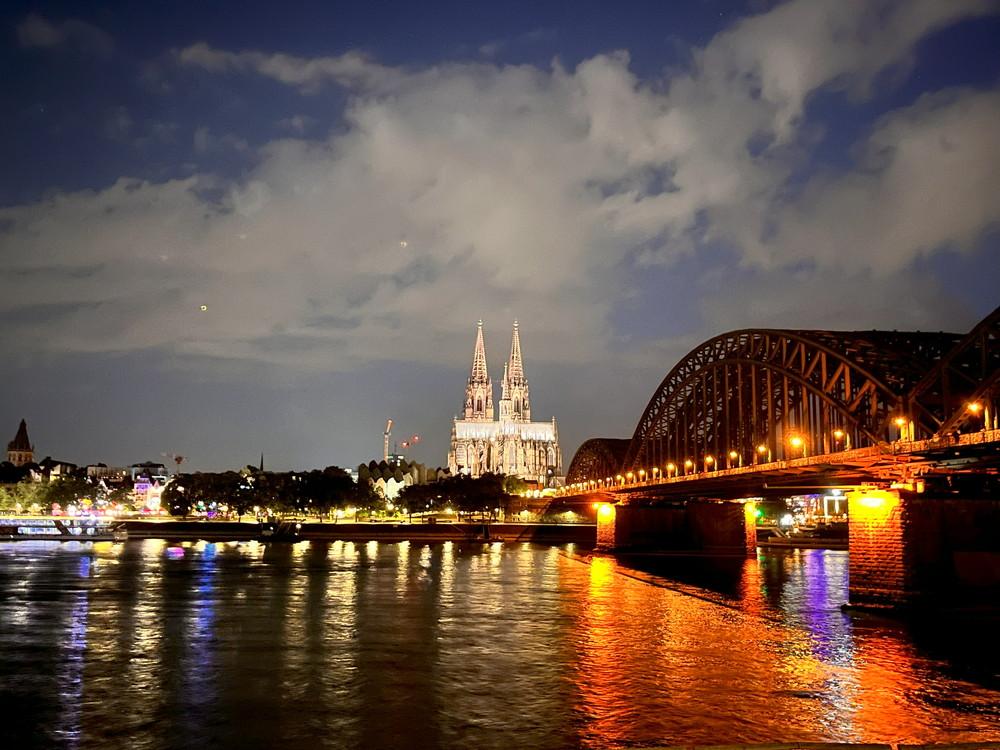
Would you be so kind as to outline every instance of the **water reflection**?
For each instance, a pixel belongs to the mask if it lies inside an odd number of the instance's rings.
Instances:
[[[150,541],[121,544],[0,543],[0,699],[5,707],[2,734],[9,747],[384,747],[546,747],[782,741],[950,741],[1000,739],[1000,700],[992,623],[982,617],[918,621],[907,625],[841,611],[846,589],[847,554],[820,550],[766,554],[746,560],[580,557],[566,550],[517,544],[182,544]]]

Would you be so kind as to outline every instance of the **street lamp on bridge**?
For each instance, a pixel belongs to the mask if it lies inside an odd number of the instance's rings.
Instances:
[[[705,471],[707,472],[711,470],[712,467],[715,463],[715,458],[711,455],[706,455],[704,458]]]
[[[804,439],[799,435],[793,434],[788,441],[791,448],[797,451],[801,451],[801,456],[805,457],[806,454],[805,443]]]
[[[641,482],[645,481],[646,472],[644,469],[640,469],[638,473],[640,483]]]
[[[672,472],[676,477],[676,465],[671,462],[666,465],[666,473],[668,479]]]
[[[765,461],[765,456],[768,463],[771,459],[770,451],[768,447],[764,444],[760,444],[756,447],[756,451],[758,456],[758,463]]]
[[[693,467],[694,463],[691,459],[687,459],[684,461],[685,475],[687,475],[689,471],[692,467]]]
[[[726,468],[732,468],[733,464],[739,457],[739,453],[734,450],[730,450],[728,454],[729,462]]]
[[[900,441],[905,441],[910,440],[910,432],[908,428],[908,421],[906,417],[902,415],[900,415],[893,420],[898,430],[898,435],[897,439]]]

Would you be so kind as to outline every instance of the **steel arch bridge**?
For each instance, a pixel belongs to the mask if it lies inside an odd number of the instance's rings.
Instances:
[[[630,439],[600,438],[593,438],[583,443],[577,451],[569,468],[567,477],[572,476],[578,477],[574,481],[580,481],[584,478],[592,479],[603,478],[614,478],[620,471],[628,451],[630,443]]]
[[[875,445],[899,439],[922,440],[960,430],[971,420],[995,419],[994,403],[1000,389],[1000,310],[996,309],[967,334],[871,331],[842,332],[811,330],[746,329],[722,334],[696,347],[667,374],[647,405],[630,440],[590,439],[576,453],[567,474],[567,483],[603,478],[649,465],[677,473],[703,469],[707,463],[719,468],[789,459]],[[982,411],[965,408],[972,402]],[[620,455],[616,470],[609,470]]]

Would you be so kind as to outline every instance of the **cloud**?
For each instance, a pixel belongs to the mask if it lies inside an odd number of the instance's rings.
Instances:
[[[39,15],[31,13],[17,26],[17,35],[20,46],[24,48],[47,48],[70,47],[82,52],[104,58],[110,57],[114,50],[114,41],[108,33],[93,25],[77,19],[68,19],[60,23],[54,23]]]
[[[316,119],[307,115],[298,114],[292,116],[279,119],[276,124],[279,129],[297,135],[302,135],[308,130],[314,127],[317,123]]]
[[[925,95],[914,104],[885,116],[860,148],[856,169],[840,174],[818,176],[794,201],[776,210],[775,235],[756,245],[757,253],[784,261],[808,258],[824,267],[847,264],[871,270],[881,277],[900,272],[918,256],[945,247],[970,251],[989,228],[1000,223],[1000,203],[997,199],[1000,144],[995,131],[1000,120],[1000,91],[979,91],[958,89]]]
[[[199,126],[195,131],[193,137],[193,146],[196,154],[203,155],[210,152],[230,149],[239,152],[246,152],[249,148],[249,144],[245,139],[230,133],[219,135],[213,134],[207,126]]]
[[[556,29],[542,28],[536,28],[510,38],[494,39],[479,46],[479,55],[490,58],[495,57],[502,52],[513,47],[520,47],[550,41],[557,37]]]
[[[624,336],[611,322],[614,308],[629,298],[669,319],[672,305],[701,306],[705,330],[683,332],[686,342],[747,311],[755,293],[766,299],[748,317],[797,320],[793,310],[809,301],[798,290],[818,290],[850,304],[856,323],[883,315],[885,306],[864,298],[938,245],[970,245],[997,216],[988,199],[1000,189],[996,145],[988,143],[987,123],[996,121],[996,93],[961,90],[940,93],[889,114],[862,140],[855,168],[815,176],[791,196],[787,185],[810,152],[801,117],[810,96],[829,86],[861,96],[876,95],[880,74],[907,63],[924,34],[984,9],[980,2],[877,4],[807,1],[789,3],[735,25],[695,52],[691,68],[662,80],[640,80],[625,53],[594,56],[574,69],[449,62],[414,70],[385,67],[356,54],[310,59],[259,52],[225,52],[200,43],[177,53],[177,61],[212,74],[263,75],[316,97],[331,83],[350,89],[343,118],[325,139],[277,139],[256,150],[237,140],[251,163],[237,181],[204,174],[163,184],[123,179],[102,190],[55,194],[35,204],[0,209],[1,314],[44,303],[45,319],[22,315],[0,336],[37,347],[92,352],[156,349],[187,357],[266,362],[319,371],[354,369],[373,361],[466,362],[473,321],[483,316],[494,337],[518,317],[534,345],[531,357],[600,368],[614,361]],[[649,334],[628,339],[629,367],[661,370],[678,341]],[[669,300],[638,283],[653,267],[669,269],[692,257],[690,277]],[[226,138],[200,128],[191,145],[194,151],[220,147]],[[731,276],[705,250],[721,243]],[[652,315],[641,323],[648,333],[660,325]],[[930,207],[927,183],[941,186]],[[925,304],[941,302],[942,295],[928,292]]]
[[[117,106],[106,116],[103,129],[106,137],[112,140],[122,140],[128,137],[132,131],[134,125],[134,121],[127,108],[123,106]]]
[[[375,87],[397,78],[397,73],[392,69],[373,62],[359,52],[349,52],[338,57],[305,58],[283,54],[268,54],[252,51],[232,52],[215,49],[204,43],[197,43],[174,53],[178,62],[183,65],[200,68],[213,73],[240,72],[252,72],[298,88],[307,93],[317,93],[324,84],[333,83],[349,87]]]

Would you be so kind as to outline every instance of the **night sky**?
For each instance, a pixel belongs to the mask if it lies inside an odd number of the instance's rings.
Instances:
[[[419,432],[416,460],[445,464],[451,418],[462,406],[478,318],[483,318],[491,375],[498,384],[518,318],[535,419],[558,417],[565,463],[588,436],[629,436],[655,387],[677,360],[698,343],[723,331],[747,327],[966,330],[1000,302],[1000,3],[968,0],[735,2],[364,2],[238,2],[4,3],[0,15],[0,440],[10,441],[24,416],[40,457],[121,465],[179,452],[193,469],[235,468],[260,458],[272,469],[349,466],[380,456],[384,422],[392,417],[400,440]]]

